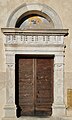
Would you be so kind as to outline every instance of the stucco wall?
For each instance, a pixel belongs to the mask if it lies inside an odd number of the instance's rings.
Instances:
[[[65,38],[66,49],[65,50],[65,80],[64,78],[65,86],[65,101],[68,101],[66,100],[67,98],[67,88],[72,88],[72,39],[71,41],[72,35],[72,0],[58,0],[60,1],[56,0],[3,0],[5,1],[1,0],[0,1],[0,28],[5,27],[6,27],[7,21],[10,15],[13,11],[15,9],[19,6],[24,3],[36,2],[43,3],[49,6],[53,9],[54,9],[61,19],[63,26],[63,28],[67,28],[69,29],[69,33],[68,37]],[[6,72],[5,63],[6,62],[5,59],[4,40],[4,36],[1,31],[0,29],[0,117],[4,116],[3,115],[3,108],[5,101],[5,89],[6,81],[5,83],[6,78],[5,73]]]

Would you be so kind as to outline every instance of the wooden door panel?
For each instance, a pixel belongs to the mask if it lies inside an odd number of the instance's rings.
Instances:
[[[47,112],[48,115],[51,115],[52,111],[51,107],[52,105],[52,99],[53,101],[52,95],[53,91],[52,90],[52,84],[53,80],[52,82],[53,78],[53,59],[37,59],[36,62],[36,76],[37,74],[36,81],[36,104],[35,102],[36,109],[35,107],[37,114],[39,113],[40,115],[40,111],[44,113],[45,114],[44,112]]]
[[[28,58],[22,57],[19,58],[18,66],[19,70],[18,69],[19,79],[18,77],[19,81],[19,87],[18,91],[19,95],[19,106],[21,110],[21,116],[30,115],[51,115],[52,111],[52,108],[51,108],[53,101],[53,58],[48,58],[48,57],[44,59],[42,56],[41,58],[35,57]]]
[[[34,112],[34,95],[33,91],[34,87],[33,80],[33,60],[31,59],[19,59],[19,105],[21,109],[21,115],[32,115]]]

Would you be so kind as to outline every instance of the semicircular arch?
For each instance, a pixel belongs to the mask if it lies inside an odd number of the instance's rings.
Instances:
[[[62,23],[60,18],[56,12],[50,7],[44,4],[36,3],[31,3],[29,4],[23,4],[14,10],[11,14],[7,22],[7,27],[11,27],[15,28],[15,27],[17,23],[22,17],[23,16],[25,16],[29,14],[30,16],[30,12],[32,14],[36,14],[43,17],[48,20],[51,20],[52,24],[53,22],[54,27],[52,28],[58,29],[62,29],[63,27],[62,28]]]

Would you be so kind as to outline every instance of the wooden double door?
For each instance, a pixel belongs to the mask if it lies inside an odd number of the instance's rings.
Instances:
[[[31,56],[21,55],[17,55],[16,58],[16,104],[18,109],[17,110],[17,116],[27,116],[25,115],[30,116],[37,115],[41,116],[45,115],[46,116],[50,116],[52,113],[53,94],[53,56]]]

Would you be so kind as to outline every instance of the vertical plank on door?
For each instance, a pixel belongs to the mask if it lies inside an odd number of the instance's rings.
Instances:
[[[34,97],[33,94],[34,96],[33,90],[34,92],[33,88],[34,90],[33,74],[33,59],[27,58],[26,59],[22,58],[24,59],[20,58],[19,61],[19,105],[21,109],[21,116],[28,115],[33,115],[34,113]]]
[[[46,59],[39,58],[35,61],[37,61],[36,64],[37,64],[36,67],[36,73],[37,71],[36,76],[36,99],[35,103],[36,109],[35,107],[36,111],[36,115],[51,115],[52,113],[52,108],[51,108],[53,100],[53,88],[52,90],[53,84],[52,86],[53,80],[53,59],[49,58],[51,59],[45,58]]]

